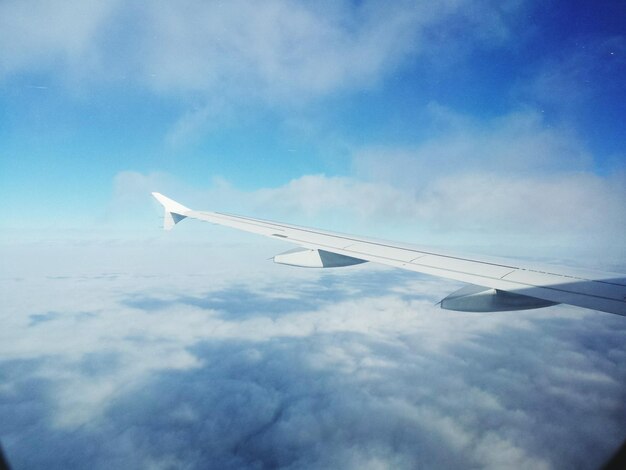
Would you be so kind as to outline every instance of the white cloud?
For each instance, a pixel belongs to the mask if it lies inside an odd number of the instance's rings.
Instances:
[[[619,167],[606,174],[595,173],[595,158],[570,127],[556,127],[545,122],[540,113],[527,108],[486,121],[480,121],[433,103],[429,108],[434,124],[433,137],[415,146],[353,148],[351,173],[345,176],[304,175],[279,186],[247,191],[241,190],[222,178],[215,178],[209,188],[191,188],[171,176],[128,172],[120,172],[115,179],[115,208],[122,214],[154,214],[145,203],[149,192],[155,189],[168,194],[191,207],[220,210],[333,230],[407,241],[419,244],[453,245],[492,250],[491,254],[579,259],[583,265],[591,263],[595,266],[612,263],[611,269],[622,270],[626,259],[626,248],[623,237],[626,226],[626,174]]]
[[[0,364],[4,379],[0,392],[0,423],[6,452],[16,465],[88,465],[98,469],[118,460],[140,467],[156,462],[170,462],[191,468],[273,465],[313,468],[414,467],[416,460],[427,466],[457,468],[461,464],[492,469],[514,461],[517,468],[569,468],[574,464],[599,465],[623,435],[624,327],[621,317],[558,306],[542,311],[482,315],[443,311],[432,305],[438,296],[455,287],[453,283],[393,270],[373,270],[369,267],[327,272],[291,269],[268,265],[261,276],[244,274],[224,279],[210,262],[202,276],[134,274],[57,278],[1,279],[3,300]]]
[[[423,213],[427,218],[452,229],[462,226],[471,229],[486,231],[519,231],[523,233],[538,234],[543,232],[556,233],[560,235],[575,234],[587,236],[599,236],[601,231],[606,235],[615,237],[626,228],[626,221],[623,209],[624,182],[622,178],[603,178],[592,173],[566,173],[556,176],[541,176],[526,178],[495,173],[470,174],[441,179],[429,186],[424,197]]]
[[[273,0],[262,4],[248,0],[236,0],[227,2],[191,0],[183,2],[68,2],[58,1],[4,2],[0,7],[0,79],[30,76],[65,85],[68,96],[81,96],[85,90],[117,88],[148,90],[158,96],[174,97],[182,108],[181,115],[166,135],[166,142],[177,145],[225,123],[256,105],[292,110],[317,98],[374,87],[413,59],[448,67],[476,48],[499,46],[509,40],[524,2],[505,2],[454,0],[385,2],[374,0],[356,3],[347,0],[315,2]]]
[[[500,3],[441,0],[435,6],[430,2],[324,2],[309,3],[274,0],[261,5],[245,0],[227,2],[188,1],[181,3],[158,2],[149,4],[130,2],[3,2],[0,41],[2,72],[5,76],[20,72],[47,69],[94,80],[132,80],[160,92],[208,92],[217,97],[228,95],[297,100],[346,88],[351,89],[374,84],[403,62],[406,57],[459,43],[458,31],[463,30],[463,45],[496,43],[507,37],[510,19],[521,6],[514,1],[503,7]]]
[[[357,152],[354,159],[355,173],[364,178],[387,181],[397,186],[408,187],[419,191],[421,185],[426,184],[432,179],[479,171],[500,174],[513,174],[517,176],[538,175],[544,176],[557,174],[566,171],[572,172],[592,170],[593,157],[572,129],[545,123],[540,112],[529,108],[511,112],[495,118],[486,120],[477,120],[432,103],[428,108],[435,124],[434,137],[426,140],[414,147],[404,148],[379,148],[363,149]]]
[[[368,177],[346,176],[305,175],[278,187],[243,191],[218,178],[211,188],[190,190],[174,180],[155,186],[154,176],[130,172],[119,174],[115,183],[138,200],[147,200],[148,191],[156,188],[191,207],[237,213],[304,225],[425,244],[479,246],[495,245],[518,256],[587,257],[594,263],[613,262],[615,270],[626,260],[626,251],[622,236],[626,228],[624,202],[626,198],[626,175],[620,172],[603,176],[595,174],[589,167],[589,155],[571,142],[572,151],[563,150],[560,145],[568,139],[557,131],[547,131],[548,136],[513,133],[507,127],[503,132],[493,129],[488,138],[496,144],[485,143],[486,136],[466,133],[461,144],[456,145],[445,135],[416,148],[400,150],[379,148],[355,155],[356,166],[367,166]],[[121,214],[153,214],[154,210],[142,203],[125,207],[118,202]],[[446,173],[428,151],[439,143],[441,159],[447,160],[450,170]],[[580,163],[570,165],[575,169],[561,170],[571,156]],[[523,148],[533,151],[531,161],[525,163]],[[505,148],[505,141],[512,150],[498,158],[500,150]],[[474,155],[474,150],[483,148],[484,161]]]
[[[8,1],[0,3],[0,77],[24,71],[38,73],[51,69],[67,69],[85,79],[88,73],[100,66],[101,53],[95,45],[105,23],[113,19],[112,15],[119,3],[115,1],[102,2],[98,1],[55,1],[36,0],[27,2],[15,1]]]
[[[256,191],[248,196],[256,202],[248,205],[253,211],[266,206],[290,214],[304,213],[308,216],[338,214],[348,220],[359,218],[372,224],[403,223],[411,226],[459,233],[466,241],[482,237],[492,241],[504,234],[515,237],[515,241],[537,245],[537,236],[547,247],[562,241],[569,245],[591,248],[606,248],[619,258],[625,255],[622,235],[626,229],[626,214],[623,209],[626,198],[626,174],[616,169],[612,174],[599,175],[594,172],[594,158],[571,129],[550,126],[541,119],[541,114],[527,109],[484,122],[479,122],[434,105],[430,107],[440,127],[434,137],[414,147],[398,148],[378,147],[356,150],[353,157],[354,175],[345,177],[303,176],[281,187]]]
[[[433,138],[410,148],[374,148],[357,151],[353,159],[356,176],[365,181],[394,188],[406,200],[397,205],[389,205],[391,214],[398,207],[405,209],[404,217],[416,217],[425,223],[451,231],[466,230],[498,235],[502,233],[537,236],[541,235],[552,244],[560,238],[574,244],[600,247],[607,246],[623,258],[625,251],[621,234],[626,228],[624,205],[626,198],[626,174],[618,168],[605,176],[594,172],[594,157],[571,129],[555,127],[543,121],[540,113],[527,109],[481,123],[433,104],[431,108],[439,128]]]

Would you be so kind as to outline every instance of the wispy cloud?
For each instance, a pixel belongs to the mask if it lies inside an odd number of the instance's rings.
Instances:
[[[101,65],[101,52],[96,46],[99,37],[106,23],[114,20],[113,14],[120,3],[115,1],[106,2],[88,1],[49,2],[36,0],[27,2],[3,2],[0,6],[0,70],[0,77],[5,78],[19,72],[39,73],[52,69],[59,71],[68,71],[77,78],[86,79]]]
[[[565,113],[569,119],[576,115],[584,105],[600,96],[608,97],[623,93],[623,72],[626,68],[626,39],[622,36],[579,39],[548,59],[540,66],[531,79],[523,83],[522,90],[527,98]],[[594,107],[595,114],[602,111]]]
[[[260,5],[246,0],[231,2],[209,2],[193,1],[177,4],[163,2],[147,5],[130,2],[55,2],[3,2],[0,39],[3,76],[45,69],[73,78],[95,82],[130,82],[146,85],[157,93],[208,93],[217,97],[224,96],[296,101],[345,89],[356,89],[374,84],[402,64],[406,58],[444,47],[454,50],[456,45],[499,43],[508,36],[511,19],[520,6],[514,2],[507,6],[490,2],[440,1],[435,5],[421,2],[323,2],[317,3],[274,1]]]
[[[260,5],[254,1],[207,2],[194,0],[182,3],[98,2],[4,2],[0,8],[0,81],[33,75],[61,85],[57,90],[72,99],[97,90],[143,89],[158,97],[174,98],[181,106],[180,114],[164,137],[167,142],[177,146],[226,123],[255,106],[283,109],[297,108],[318,98],[375,87],[415,58],[448,66],[464,57],[475,48],[492,47],[507,42],[515,24],[515,14],[524,7],[521,3],[477,2],[442,0],[435,3],[406,1],[390,3],[371,0],[360,2],[293,2],[274,0]]]
[[[391,181],[397,185],[419,189],[420,185],[434,178],[456,175],[460,173],[484,171],[500,174],[514,174],[518,176],[552,175],[567,171],[576,172],[593,170],[594,159],[572,127],[546,122],[539,110],[528,107],[510,111],[490,119],[478,118],[456,112],[432,102],[427,111],[431,117],[433,137],[425,139],[416,146],[404,148],[361,149],[355,154],[354,163],[356,173],[363,178]]]

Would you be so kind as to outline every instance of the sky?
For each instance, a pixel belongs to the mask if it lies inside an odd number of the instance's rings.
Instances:
[[[0,335],[0,440],[15,468],[221,468],[457,468],[461,462],[475,468],[596,468],[626,436],[626,324],[621,317],[564,306],[519,313],[477,315],[441,311],[434,304],[459,287],[458,283],[366,265],[335,270],[302,270],[274,265],[266,259],[292,247],[188,220],[163,234],[160,207],[149,195],[157,190],[195,209],[217,210],[375,237],[626,273],[626,9],[621,1],[267,1],[6,1],[0,1]]]
[[[347,231],[362,230],[373,235],[442,244],[479,245],[492,234],[514,246],[567,245],[569,250],[602,250],[607,244],[624,259],[625,196],[624,116],[626,103],[625,14],[621,1],[593,2],[465,1],[427,2],[269,2],[262,7],[248,1],[163,3],[121,2],[3,2],[0,6],[0,179],[3,239],[8,242],[79,237],[142,238],[155,209],[147,193],[155,189],[193,207],[248,213]]]

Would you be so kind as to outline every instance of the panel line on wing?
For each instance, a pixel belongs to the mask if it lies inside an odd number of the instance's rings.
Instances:
[[[420,254],[416,257],[408,260],[408,264],[420,265],[413,262],[429,255],[448,259],[481,264],[487,266],[504,267],[512,270],[497,277],[481,275],[476,276],[488,279],[503,279],[517,270],[521,270],[545,274],[578,280],[625,287],[623,284],[599,279],[593,279],[550,272],[523,268],[491,262],[474,260],[470,258],[448,255],[408,248],[394,246],[383,243],[355,238],[345,235],[332,234],[300,227],[259,220],[252,218],[219,213],[212,213],[227,219],[239,219],[244,223],[252,224],[264,228],[271,227],[296,231],[320,236],[336,238],[351,241],[344,249],[352,253],[363,254],[361,250],[353,250],[347,249],[359,243],[367,245],[393,249]],[[474,273],[461,270],[447,269],[436,266],[428,266],[430,267],[448,272],[455,272],[460,274],[477,275]],[[375,258],[388,260],[403,264],[407,263],[406,260],[375,254]],[[311,244],[310,240],[296,239],[292,237],[288,240],[300,243]],[[610,300],[612,298],[586,293],[584,295]],[[341,249],[337,246],[323,244],[326,248]],[[563,292],[575,293],[576,292],[560,289],[554,289]],[[520,283],[527,286],[534,286],[534,284]],[[314,244],[322,244],[316,241]]]
[[[324,236],[344,239],[355,243],[361,243],[395,249],[400,249],[408,252],[419,253],[420,257],[428,255],[438,256],[446,258],[461,260],[465,261],[478,262],[482,264],[505,267],[516,269],[521,269],[517,266],[513,266],[489,261],[480,261],[473,259],[459,256],[449,255],[412,248],[400,247],[376,241],[366,240],[351,237],[345,234],[340,234],[314,230],[302,227],[294,226],[266,221],[261,221],[257,219],[214,212],[213,214],[217,214],[223,217],[243,220],[249,223],[261,226],[258,222],[284,229],[293,230],[320,236]]]
[[[409,266],[418,268],[422,267],[434,270],[474,277],[480,279],[496,281],[504,281],[522,287],[534,288],[539,289],[544,289],[565,294],[586,297],[591,297],[612,302],[621,301],[618,299],[585,292],[578,292],[555,287],[550,285],[539,285],[521,281],[503,278],[489,276],[472,272],[458,270],[431,265],[415,263],[407,263],[398,259],[351,250],[344,250],[351,254],[355,254],[357,258],[365,259],[370,258],[369,261],[382,260],[388,260],[400,265]],[[315,244],[331,250],[338,250],[338,248],[331,245]],[[311,243],[304,240],[299,240],[291,237],[290,241]],[[509,273],[505,274],[505,277],[513,272],[518,270],[514,270]],[[417,268],[415,271],[419,271]]]

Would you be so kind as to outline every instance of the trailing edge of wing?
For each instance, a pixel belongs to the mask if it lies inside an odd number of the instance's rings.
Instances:
[[[361,237],[216,212],[194,211],[158,193],[152,193],[164,207],[166,214],[197,219],[278,239],[309,249],[318,249],[359,260],[368,261],[455,280],[543,300],[552,303],[563,303],[622,315],[626,315],[626,274],[595,271],[584,271],[558,266],[540,266],[509,259],[457,254],[418,246]],[[166,218],[166,229],[171,227],[178,221],[174,217],[170,223]]]

